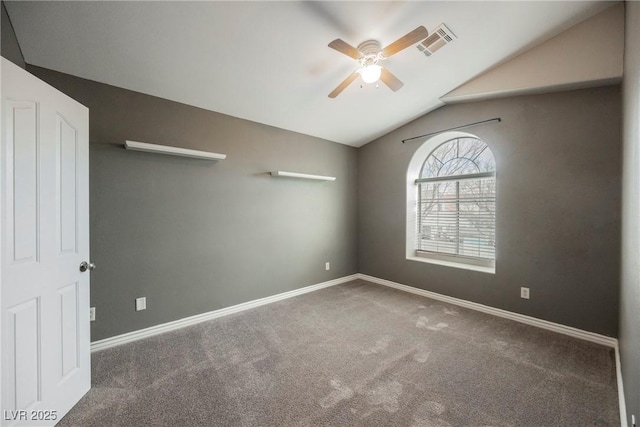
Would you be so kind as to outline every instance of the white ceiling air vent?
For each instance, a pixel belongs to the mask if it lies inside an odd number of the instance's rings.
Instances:
[[[456,39],[456,37],[453,33],[445,24],[442,24],[434,30],[423,42],[417,45],[418,50],[424,53],[427,58],[447,44],[450,43]]]

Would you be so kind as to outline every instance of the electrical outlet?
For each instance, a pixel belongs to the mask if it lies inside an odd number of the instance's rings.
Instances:
[[[631,427],[637,427],[636,420],[636,419],[635,415],[631,415],[631,423],[632,423]]]
[[[325,265],[325,269],[326,271],[330,270],[330,262],[326,262]]]
[[[96,319],[96,308],[94,307],[90,307],[90,321],[95,321]]]
[[[139,311],[146,310],[146,297],[140,297],[135,300],[136,306],[136,311]]]
[[[530,299],[530,289],[526,287],[521,287],[521,298],[526,299]]]

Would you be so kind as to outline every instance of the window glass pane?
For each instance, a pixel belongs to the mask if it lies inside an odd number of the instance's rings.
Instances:
[[[418,250],[461,255],[465,256],[494,259],[495,252],[495,178],[425,183],[419,184],[418,225],[418,235],[417,246]]]
[[[443,177],[495,171],[495,161],[491,152],[483,141],[473,138],[459,138],[448,141],[442,144],[433,151],[428,157],[423,165],[420,176],[422,178]]]
[[[475,160],[475,164],[476,163],[480,172],[492,172],[496,170],[495,160],[491,152],[488,148],[483,151],[479,155]]]
[[[495,259],[495,212],[496,182],[494,177],[456,180],[456,176],[495,171],[495,161],[490,150],[483,141],[473,138],[458,138],[439,145],[426,159],[421,170],[421,178],[442,178],[448,180],[418,183],[417,250],[485,259]]]
[[[495,252],[495,178],[487,179],[460,181],[459,216],[460,244],[460,255],[488,258],[494,258]]]

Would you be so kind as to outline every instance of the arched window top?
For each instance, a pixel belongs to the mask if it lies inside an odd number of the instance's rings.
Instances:
[[[449,132],[429,138],[414,153],[407,170],[407,224],[406,255],[408,259],[491,273],[495,273],[496,257],[496,161],[489,147],[477,136],[461,132]]]
[[[460,137],[452,139],[441,144],[432,151],[423,164],[420,174],[420,178],[426,178],[449,177],[490,172],[495,172],[496,168],[494,156],[486,143],[477,138],[469,137]]]

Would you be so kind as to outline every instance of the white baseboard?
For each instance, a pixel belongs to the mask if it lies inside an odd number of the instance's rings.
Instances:
[[[617,385],[619,401],[619,407],[621,423],[621,427],[628,427],[627,413],[626,408],[626,402],[624,392],[623,380],[621,368],[621,362],[619,348],[618,343],[615,347],[615,357],[616,369]]]
[[[592,342],[610,347],[617,347],[617,339],[599,334],[528,316],[496,308],[473,302],[452,297],[386,280],[360,273],[356,276],[363,280],[374,283],[448,303],[478,311],[548,330]]]
[[[90,343],[92,351],[96,351],[187,326],[267,304],[354,280],[359,279],[437,300],[508,319],[610,347],[617,348],[618,343],[617,339],[544,320],[456,298],[360,273],[351,275],[271,296],[208,312],[112,337]]]
[[[299,295],[311,292],[358,279],[358,274],[355,274],[298,289],[228,307],[196,315],[170,322],[131,332],[97,341],[91,342],[91,351],[93,352],[109,348],[166,332],[171,331],[213,319],[286,299]]]

